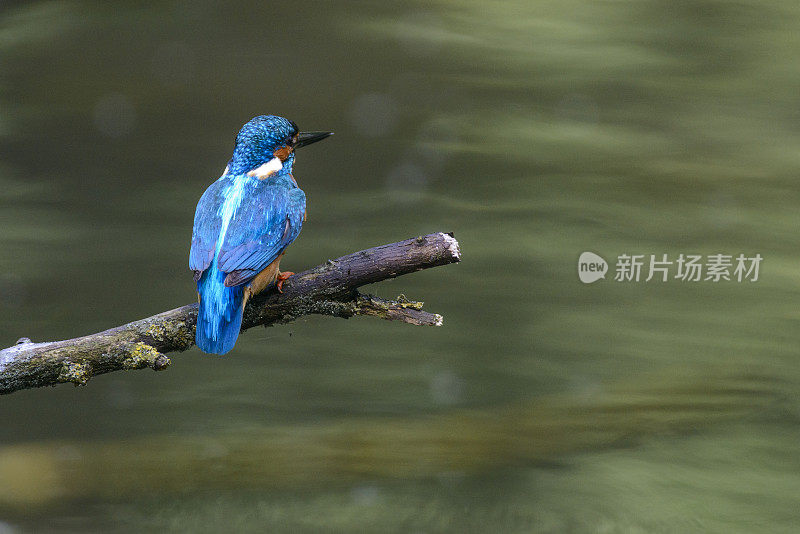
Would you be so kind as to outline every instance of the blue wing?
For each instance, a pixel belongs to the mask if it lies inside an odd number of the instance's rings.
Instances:
[[[282,181],[275,181],[267,179],[261,182],[243,199],[228,227],[218,258],[218,268],[228,274],[225,282],[225,286],[235,286],[247,282],[272,263],[300,233],[306,209],[306,199],[303,191]]]
[[[189,268],[195,272],[195,279],[199,280],[200,276],[210,265],[214,256],[217,242],[221,227],[221,221],[217,214],[218,208],[223,201],[223,179],[221,178],[209,186],[202,196],[197,206],[194,220],[193,231],[189,260]]]

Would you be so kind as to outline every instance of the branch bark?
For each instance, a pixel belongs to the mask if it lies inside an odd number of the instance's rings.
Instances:
[[[283,294],[268,290],[252,299],[245,310],[242,331],[260,325],[267,326],[290,322],[304,315],[319,314],[347,318],[357,315],[367,315],[424,326],[441,326],[443,317],[422,310],[422,303],[407,300],[403,295],[394,300],[387,300],[357,292],[359,287],[424,269],[460,261],[459,244],[451,234],[436,233],[365,250],[339,258],[293,276],[283,284]],[[53,385],[68,382],[81,386],[94,376],[112,371],[148,368],[162,370],[169,366],[170,360],[164,353],[185,351],[194,344],[197,304],[191,304],[101,332],[68,340],[38,343],[22,338],[13,346],[0,351],[0,395],[24,389]]]

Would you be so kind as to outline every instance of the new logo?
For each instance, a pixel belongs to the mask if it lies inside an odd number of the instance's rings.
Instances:
[[[604,277],[608,269],[608,264],[603,258],[596,254],[588,251],[581,254],[578,261],[578,275],[581,281],[586,284],[592,283]]]

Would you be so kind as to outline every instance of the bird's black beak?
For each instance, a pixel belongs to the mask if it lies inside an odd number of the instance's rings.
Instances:
[[[317,142],[326,138],[334,134],[332,132],[300,132],[297,137],[297,141],[294,146],[295,149]]]

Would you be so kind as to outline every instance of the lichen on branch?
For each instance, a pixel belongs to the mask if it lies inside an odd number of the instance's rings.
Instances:
[[[304,315],[317,314],[346,318],[361,315],[399,321],[418,326],[442,326],[443,316],[423,311],[421,302],[409,301],[403,294],[392,301],[359,293],[359,287],[424,269],[460,262],[459,244],[451,234],[435,233],[356,252],[325,263],[293,276],[284,283],[282,294],[270,289],[252,299],[245,310],[242,329],[290,322]],[[197,304],[191,304],[94,334],[62,341],[35,343],[23,337],[14,345],[0,351],[0,394],[11,393],[18,390],[67,383],[84,386],[93,376],[113,371],[150,368],[156,370],[166,369],[171,363],[165,353],[185,351],[194,344]]]

